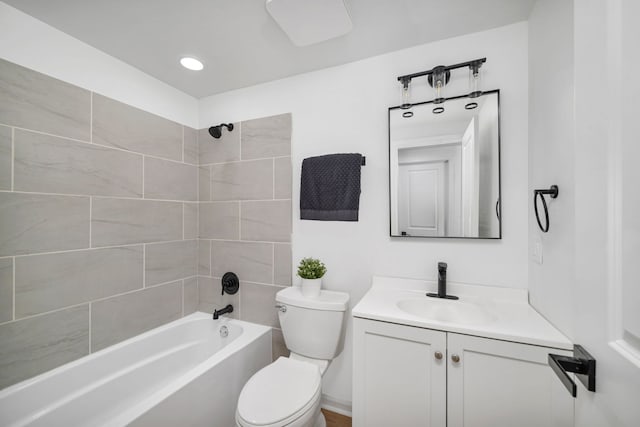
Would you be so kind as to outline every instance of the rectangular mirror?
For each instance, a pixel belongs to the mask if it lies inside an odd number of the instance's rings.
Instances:
[[[484,92],[479,98],[460,97],[448,98],[443,104],[435,104],[431,101],[412,105],[408,110],[397,107],[389,108],[389,151],[391,236],[501,239],[499,90]],[[440,113],[436,113],[439,107],[445,109]]]

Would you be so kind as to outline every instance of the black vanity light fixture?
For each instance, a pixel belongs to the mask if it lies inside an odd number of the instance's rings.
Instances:
[[[223,123],[222,124],[215,126],[210,127],[208,131],[213,138],[218,139],[221,137],[222,133],[222,127],[226,127],[229,132],[233,131],[234,127],[235,126],[231,123],[227,124]]]
[[[402,84],[402,101],[401,108],[407,110],[411,108],[410,91],[410,87],[412,79],[420,77],[427,76],[427,81],[434,91],[434,107],[432,111],[435,114],[443,113],[445,109],[443,105],[447,99],[445,95],[445,87],[449,83],[451,76],[451,71],[454,70],[467,67],[469,70],[469,92],[467,96],[473,99],[482,95],[481,84],[481,71],[482,64],[486,62],[486,58],[482,58],[447,66],[440,65],[433,68],[433,69],[396,77]],[[479,103],[471,101],[465,105],[465,109],[473,109],[477,107]],[[403,113],[403,117],[407,118],[413,116]]]

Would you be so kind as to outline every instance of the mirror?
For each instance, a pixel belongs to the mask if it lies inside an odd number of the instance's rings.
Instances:
[[[435,104],[431,101],[412,105],[410,109],[395,107],[389,108],[389,151],[391,236],[501,239],[499,100],[499,90],[486,92],[478,98],[460,97],[449,98],[442,104]],[[435,114],[432,110],[439,107],[444,107],[443,113]]]

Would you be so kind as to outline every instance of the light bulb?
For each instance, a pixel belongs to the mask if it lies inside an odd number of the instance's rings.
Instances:
[[[403,109],[407,109],[411,108],[411,96],[410,79],[404,79],[402,82],[402,101],[401,108]]]
[[[444,66],[439,66],[434,68],[432,72],[428,77],[428,83],[433,87],[435,95],[434,98],[434,104],[440,104],[444,102],[446,98],[445,93],[445,88],[449,80],[450,76],[450,71],[446,70]]]
[[[469,67],[469,92],[468,96],[471,98],[475,98],[479,97],[482,93],[481,86],[482,75],[481,74],[481,62],[472,63]]]
[[[190,70],[194,71],[198,71],[203,70],[204,66],[202,62],[195,58],[189,57],[184,57],[180,59],[180,64],[184,67]]]

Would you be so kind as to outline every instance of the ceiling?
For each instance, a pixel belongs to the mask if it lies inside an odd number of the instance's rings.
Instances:
[[[306,47],[295,47],[266,11],[264,0],[2,0],[8,4],[197,98],[341,64],[421,44],[526,20],[535,0],[345,0],[355,28],[347,35]],[[199,72],[188,71],[179,65],[178,60],[187,54],[203,61],[206,69]]]

